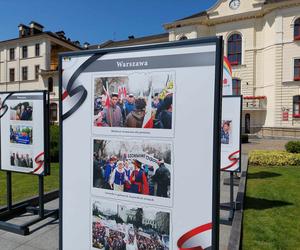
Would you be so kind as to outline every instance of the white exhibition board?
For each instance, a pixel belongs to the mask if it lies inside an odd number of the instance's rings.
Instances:
[[[45,149],[47,140],[45,140],[46,132],[45,123],[46,115],[45,111],[46,103],[46,92],[42,91],[38,91],[26,92],[18,92],[0,93],[1,105],[1,117],[0,121],[1,131],[1,170],[40,175],[46,175],[48,172],[47,166],[45,170]]]
[[[241,141],[241,123],[242,101],[242,96],[223,96],[222,103],[222,110],[221,133],[221,170],[225,171],[236,172],[240,172],[240,163]]]
[[[219,154],[220,152],[219,135],[221,70],[221,37],[211,39],[107,50],[88,51],[81,53],[65,53],[61,55],[61,87],[62,169],[60,249],[80,250],[85,249],[102,249],[108,240],[114,241],[129,249],[139,249],[142,242],[148,245],[154,244],[157,249],[173,249],[200,246],[204,249],[217,246],[215,240],[218,233],[217,219]],[[118,99],[122,103],[118,106],[113,102]]]

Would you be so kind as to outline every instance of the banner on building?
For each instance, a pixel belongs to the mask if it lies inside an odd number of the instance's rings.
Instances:
[[[222,105],[222,110],[221,133],[221,170],[226,171],[240,172],[241,145],[241,126],[242,104],[242,96],[223,96]]]
[[[49,142],[48,109],[48,99],[47,92],[43,91],[34,91],[30,92],[10,92],[0,93],[0,103],[1,111],[0,116],[1,150],[1,170],[42,175],[47,175],[49,171],[48,165],[48,146]]]
[[[61,196],[62,208],[60,249],[104,249],[106,238],[129,249],[140,249],[144,243],[148,246],[153,245],[157,249],[172,249],[198,247],[204,249],[217,246],[218,226],[218,185],[220,157],[220,103],[222,76],[222,38],[209,39],[124,48],[108,49],[61,54],[60,58],[61,62],[61,101],[60,115],[62,138],[61,148],[62,152],[61,173],[62,177]]]

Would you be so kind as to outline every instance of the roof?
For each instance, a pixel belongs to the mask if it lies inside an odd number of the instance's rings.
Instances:
[[[36,37],[44,35],[46,35],[50,36],[59,40],[75,47],[79,49],[82,49],[82,47],[75,44],[71,41],[66,39],[64,39],[60,37],[56,34],[52,32],[48,31],[45,31],[40,33],[28,36],[15,38],[6,40],[0,41],[0,44],[3,43],[16,41],[25,40],[29,38]]]
[[[165,42],[169,41],[169,34],[167,33],[163,33],[161,34],[153,35],[136,38],[132,38],[130,39],[117,41],[109,40],[101,44],[97,45],[91,45],[87,48],[90,49],[95,49],[104,48],[117,47],[128,46],[145,44],[156,43]]]
[[[207,16],[207,11],[202,11],[200,12],[199,12],[190,16],[180,19],[179,19],[175,21],[180,21],[193,18],[204,16]]]
[[[265,0],[265,3],[263,4],[268,4],[277,3],[289,1],[290,0]]]

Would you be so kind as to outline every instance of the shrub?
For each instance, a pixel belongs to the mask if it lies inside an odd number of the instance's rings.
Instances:
[[[255,150],[257,151],[252,151],[249,155],[249,165],[258,166],[300,166],[300,154],[297,154],[289,153],[285,151],[267,151]]]
[[[50,161],[53,162],[58,162],[59,160],[59,126],[55,125],[51,125],[50,128]]]
[[[300,141],[289,141],[289,142],[285,144],[285,148],[287,152],[292,153],[300,153]]]
[[[241,143],[248,143],[249,142],[249,138],[248,134],[242,134],[241,137]]]

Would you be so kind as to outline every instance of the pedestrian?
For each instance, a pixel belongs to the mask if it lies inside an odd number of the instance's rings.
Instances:
[[[168,188],[170,185],[170,172],[166,167],[164,163],[164,159],[159,162],[159,167],[156,171],[152,179],[156,184],[157,182],[157,192],[156,196],[163,197],[168,197]]]

